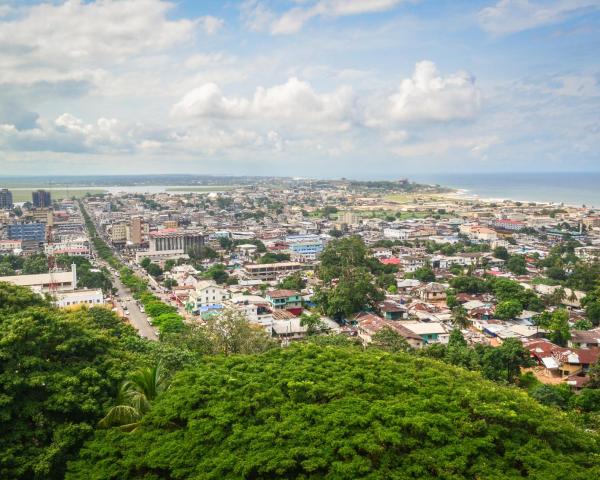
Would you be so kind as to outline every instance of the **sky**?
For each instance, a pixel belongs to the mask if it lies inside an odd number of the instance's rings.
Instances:
[[[76,0],[47,2],[0,0],[0,175],[170,173],[282,175],[309,177],[390,178],[426,173],[600,171],[600,0],[252,0],[242,1]]]

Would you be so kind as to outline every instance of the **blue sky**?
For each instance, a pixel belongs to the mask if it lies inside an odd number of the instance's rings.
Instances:
[[[154,173],[269,174],[302,176],[391,177],[435,172],[600,171],[600,0],[545,0],[433,1],[422,0],[162,1],[157,0],[24,2],[0,0],[0,174]]]

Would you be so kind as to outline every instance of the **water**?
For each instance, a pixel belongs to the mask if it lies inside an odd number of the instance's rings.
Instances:
[[[519,201],[529,201],[555,203],[562,203],[570,205],[593,207],[600,207],[600,171],[591,173],[507,173],[485,174],[439,174],[417,175],[411,176],[411,180],[419,182],[430,183],[466,190],[468,195],[476,195],[483,199],[509,199]]]

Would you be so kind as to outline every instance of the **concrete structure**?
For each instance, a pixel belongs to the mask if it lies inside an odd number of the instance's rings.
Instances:
[[[22,241],[20,240],[10,240],[6,239],[8,240],[0,240],[0,253],[9,253],[9,254],[13,253],[22,249]]]
[[[58,242],[54,242],[49,245],[45,245],[44,250],[47,255],[60,255],[81,256],[87,258],[91,257],[91,252],[89,243],[87,239],[82,237],[77,238],[65,239]]]
[[[57,291],[72,291],[76,289],[77,285],[77,280],[76,265],[73,263],[71,270],[66,272],[55,272],[51,275],[50,273],[27,275],[9,276],[1,277],[2,281],[16,285],[30,288],[34,291],[41,293],[46,293],[50,291],[51,283],[55,286]]]
[[[168,229],[155,232],[151,232],[149,240],[150,244],[149,253],[162,252],[186,253],[192,248],[205,245],[206,236],[203,232],[188,230]]]
[[[46,237],[46,223],[17,223],[8,225],[8,240],[18,240],[27,241],[44,242]]]
[[[402,241],[410,239],[410,231],[403,229],[385,228],[383,231],[384,238],[394,240],[402,240]]]
[[[244,267],[245,278],[249,280],[272,281],[276,280],[280,276],[287,275],[294,272],[303,270],[305,265],[295,262],[278,262],[280,263],[264,264],[246,264]]]
[[[44,190],[38,190],[32,192],[32,203],[35,208],[42,208],[51,207],[52,203],[51,196],[51,192]]]
[[[188,301],[188,308],[195,313],[204,307],[223,305],[223,303],[231,298],[230,292],[225,288],[218,285],[214,280],[207,280],[198,282],[194,291],[189,294]]]
[[[113,244],[125,243],[127,239],[127,225],[124,223],[117,223],[112,225],[111,230],[111,240]]]
[[[9,210],[13,208],[13,199],[12,192],[11,192],[7,189],[1,189],[0,192],[0,210]]]
[[[302,299],[300,293],[292,290],[279,289],[277,290],[268,291],[265,296],[266,300],[270,303],[271,307],[275,309],[279,309],[294,310],[302,308]]]
[[[82,289],[68,292],[60,292],[56,294],[54,302],[58,307],[62,308],[80,305],[85,305],[94,306],[103,305],[105,302],[102,290],[100,289]]]
[[[143,226],[142,228],[143,223],[142,218],[138,216],[132,217],[131,221],[130,230],[130,237],[132,244],[136,245],[140,245],[143,241]]]

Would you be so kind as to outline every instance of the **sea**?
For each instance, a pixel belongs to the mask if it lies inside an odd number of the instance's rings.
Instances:
[[[420,183],[437,184],[458,189],[466,196],[473,196],[488,200],[501,200],[508,199],[517,201],[553,203],[577,206],[600,207],[600,172],[574,173],[520,173],[432,174],[411,175],[410,179]]]

